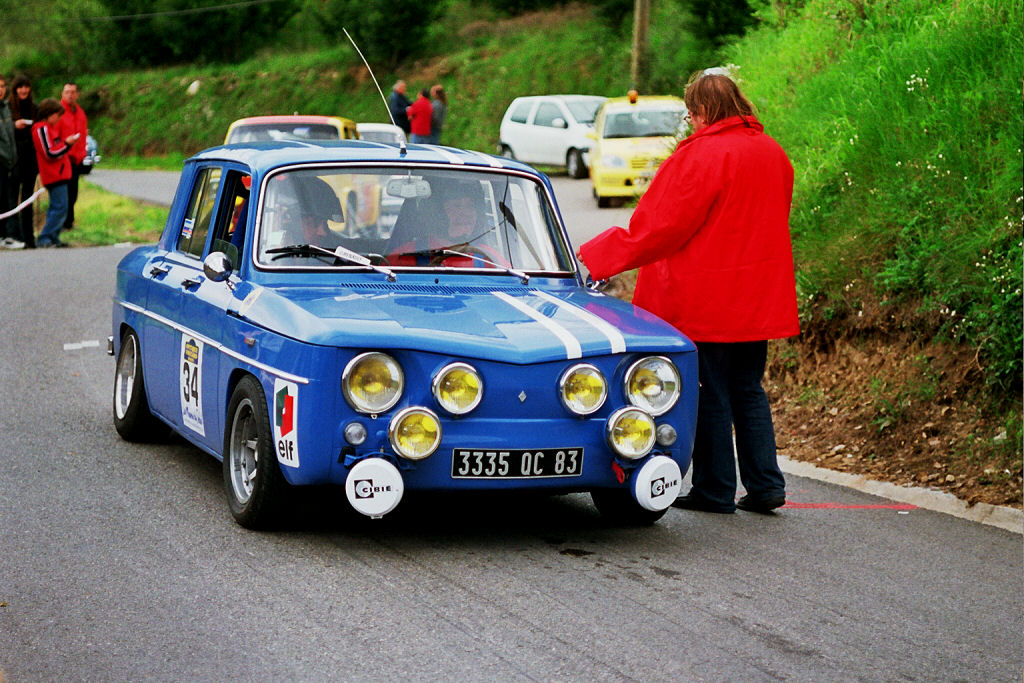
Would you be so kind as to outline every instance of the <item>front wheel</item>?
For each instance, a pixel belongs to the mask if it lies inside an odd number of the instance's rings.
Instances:
[[[666,513],[668,508],[657,511],[650,511],[640,506],[633,498],[627,489],[599,489],[591,491],[590,495],[599,512],[612,524],[627,526],[648,526],[654,524]]]
[[[567,154],[566,164],[568,176],[577,180],[588,176],[588,171],[586,166],[583,161],[582,154],[578,149],[570,149]]]
[[[228,421],[225,431],[223,459],[223,475],[231,513],[239,524],[246,528],[257,529],[268,526],[284,495],[286,485],[276,460],[265,394],[259,382],[251,376],[246,376],[238,384],[232,395],[227,415]]]
[[[165,433],[164,425],[150,412],[145,391],[139,340],[134,330],[129,330],[122,341],[116,364],[113,395],[113,417],[116,430],[124,440],[131,442],[154,440]]]
[[[505,158],[514,160],[515,158],[511,148],[507,145],[502,144],[500,148],[500,155]]]

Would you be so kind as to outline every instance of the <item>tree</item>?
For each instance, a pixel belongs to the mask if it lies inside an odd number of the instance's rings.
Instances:
[[[234,7],[221,7],[213,0],[99,0],[108,16],[127,18],[111,21],[110,42],[114,47],[114,59],[121,65],[155,65],[184,62],[229,62],[238,60],[271,41],[281,27],[298,11],[297,0],[269,0],[265,3]]]
[[[325,0],[320,16],[321,23],[326,34],[340,41],[348,42],[342,29],[347,29],[373,67],[393,68],[406,58],[420,55],[425,45],[428,29],[440,14],[441,8],[439,3],[420,0]]]

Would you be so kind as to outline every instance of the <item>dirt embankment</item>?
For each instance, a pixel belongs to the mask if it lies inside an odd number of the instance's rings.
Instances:
[[[984,404],[981,398],[982,369],[973,349],[922,341],[924,334],[901,321],[920,319],[913,305],[903,309],[888,307],[883,310],[866,308],[855,317],[805,325],[800,338],[770,343],[765,386],[772,404],[779,452],[793,459],[893,483],[931,487],[952,493],[970,504],[981,502],[1022,508],[1023,484],[1020,436],[1006,434],[1006,414],[1021,410],[1020,391],[999,410]],[[608,293],[631,301],[635,272],[616,277]]]

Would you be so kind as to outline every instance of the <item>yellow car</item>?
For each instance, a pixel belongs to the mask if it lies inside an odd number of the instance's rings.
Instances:
[[[225,138],[225,144],[273,141],[303,141],[361,139],[356,123],[348,118],[332,116],[294,114],[290,115],[256,116],[236,120],[230,125]],[[350,237],[386,232],[387,228],[381,223],[380,210],[380,189],[373,176],[344,175],[336,177],[344,179],[347,185],[338,186],[337,181],[329,182],[339,199],[344,210],[345,222],[330,225],[332,230]]]
[[[225,144],[244,142],[299,140],[305,141],[314,140],[359,139],[356,123],[350,119],[332,116],[310,115],[294,115],[255,116],[236,120],[230,125],[225,138]]]
[[[614,198],[630,198],[641,194],[659,166],[672,152],[685,125],[686,106],[681,98],[670,96],[641,96],[631,93],[628,97],[612,98],[606,101],[597,112],[589,161],[593,193],[599,207],[609,207]]]

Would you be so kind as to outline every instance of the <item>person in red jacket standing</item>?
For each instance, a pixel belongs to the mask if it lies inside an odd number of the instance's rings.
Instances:
[[[730,514],[737,508],[766,513],[785,504],[785,482],[778,464],[770,405],[762,385],[768,340],[799,334],[793,258],[788,223],[793,187],[793,168],[781,146],[764,133],[751,105],[730,77],[704,72],[691,77],[684,98],[694,130],[661,166],[632,216],[628,229],[613,227],[583,245],[578,254],[596,280],[639,267],[633,303],[665,319],[697,343],[700,387],[698,417],[692,461],[692,490],[676,499],[675,507]],[[746,494],[736,502],[736,459]]]
[[[88,131],[87,117],[83,109],[78,105],[79,91],[77,84],[69,82],[63,86],[61,101],[64,113],[60,120],[61,137],[67,138],[72,135],[78,136],[69,153],[72,175],[68,183],[68,208],[63,229],[69,230],[73,229],[75,216],[74,209],[78,194],[79,178],[81,174],[82,163],[86,155],[86,146]]]
[[[37,119],[32,128],[32,137],[39,169],[40,180],[49,193],[49,205],[44,226],[37,240],[37,247],[56,247],[67,246],[58,238],[67,213],[68,199],[68,182],[72,176],[71,163],[68,154],[79,137],[77,133],[61,138],[59,121],[64,110],[60,102],[52,98],[46,98],[40,104],[37,111]]]
[[[407,110],[411,133],[410,141],[414,143],[431,143],[431,123],[433,110],[429,96],[429,90],[422,89],[416,101]]]

